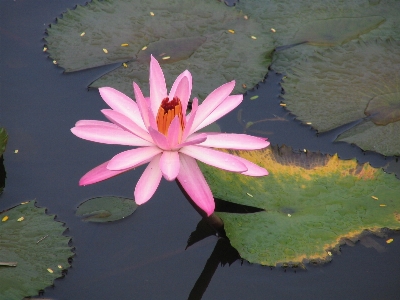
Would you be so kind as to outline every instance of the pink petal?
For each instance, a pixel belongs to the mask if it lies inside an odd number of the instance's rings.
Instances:
[[[83,139],[95,142],[107,144],[116,144],[134,146],[150,146],[155,145],[129,132],[124,130],[111,128],[108,126],[97,126],[85,125],[72,128],[71,132],[77,136]]]
[[[192,158],[181,153],[179,155],[181,164],[180,171],[177,178],[184,189],[190,197],[196,204],[200,208],[207,213],[208,217],[214,212],[215,206],[214,199],[211,191],[196,161]]]
[[[245,159],[237,156],[235,156],[236,158],[244,164],[245,164],[248,169],[246,172],[241,173],[241,174],[249,176],[265,176],[269,174],[267,170]]]
[[[150,126],[148,129],[151,136],[155,144],[160,148],[164,150],[168,150],[170,149],[166,136],[154,129]]]
[[[214,122],[233,110],[234,109],[241,103],[243,99],[243,95],[231,95],[226,98],[213,112],[211,112],[209,116],[194,129],[194,131],[200,130],[201,129]]]
[[[167,92],[165,80],[164,75],[160,66],[157,60],[151,55],[150,68],[150,79],[149,77],[150,85],[150,89],[151,109],[154,116],[156,116],[159,108],[163,99],[167,97]]]
[[[170,181],[174,180],[177,176],[179,172],[180,166],[179,155],[177,151],[164,151],[161,157],[160,162],[160,168],[163,175],[166,180]]]
[[[191,129],[190,133],[194,132],[199,125],[223,102],[229,95],[232,91],[235,85],[235,81],[231,81],[219,87],[209,94],[203,102],[199,107]]]
[[[176,150],[174,149],[179,149],[186,146],[199,144],[203,142],[207,139],[207,134],[205,133],[200,133],[198,134],[194,134],[187,138],[185,142],[177,145],[172,149]]]
[[[178,144],[179,140],[179,136],[181,133],[181,126],[180,121],[178,116],[175,116],[168,129],[167,138],[168,145],[169,149],[171,149],[175,147]]]
[[[120,127],[112,123],[98,120],[80,120],[76,122],[75,127],[81,126],[85,126],[89,125],[90,126],[107,126],[114,129],[119,129],[123,130]]]
[[[149,99],[144,97],[140,88],[135,82],[133,82],[133,86],[134,90],[135,98],[139,109],[146,129],[147,128],[150,126],[149,117],[149,110],[150,106],[149,103]]]
[[[113,157],[108,164],[107,167],[110,170],[121,170],[136,167],[141,165],[150,161],[153,157],[162,152],[162,150],[157,147],[142,147],[125,151],[118,154]]]
[[[174,97],[178,97],[180,99],[182,106],[182,112],[185,116],[187,108],[187,107],[191,93],[192,85],[192,77],[190,72],[186,70],[178,76],[173,85],[171,89],[169,94],[169,98],[170,100],[174,98]]]
[[[222,169],[233,172],[237,172],[242,173],[248,170],[245,164],[237,159],[237,157],[232,155],[201,146],[189,145],[191,146],[185,146],[178,151],[201,161],[205,163],[216,167]]]
[[[191,114],[187,117],[186,122],[185,128],[184,130],[182,140],[186,140],[186,139],[190,132],[194,132],[194,129],[193,131],[191,130],[193,126],[193,122],[196,116],[197,111],[198,107],[198,99],[196,98],[193,99]]]
[[[120,113],[125,115],[134,121],[144,129],[145,127],[138,107],[135,101],[134,102],[131,98],[115,89],[110,87],[103,87],[98,89],[101,96],[106,103],[114,110]]]
[[[156,115],[154,115],[152,110],[150,106],[148,109],[148,113],[149,123],[150,123],[149,127],[151,127],[155,129],[158,129],[158,126],[156,122]],[[147,128],[148,130],[148,127]]]
[[[158,187],[162,177],[162,174],[159,167],[159,163],[161,154],[154,157],[146,168],[139,180],[135,188],[134,194],[135,202],[140,205],[146,202],[153,196],[155,192]]]
[[[252,136],[244,134],[238,134],[216,133],[207,133],[207,140],[199,145],[200,146],[219,148],[233,149],[242,150],[250,150],[261,149],[267,147],[270,143],[266,139]]]
[[[109,120],[118,125],[124,129],[138,136],[147,141],[152,142],[152,139],[148,132],[143,129],[137,124],[132,120],[124,115],[116,111],[109,109],[104,109],[100,111],[109,119]]]
[[[79,184],[80,185],[82,186],[91,184],[99,182],[110,178],[120,174],[129,170],[131,169],[126,169],[117,171],[113,171],[106,168],[107,164],[108,165],[109,161],[106,162],[96,167],[88,172],[80,179]]]

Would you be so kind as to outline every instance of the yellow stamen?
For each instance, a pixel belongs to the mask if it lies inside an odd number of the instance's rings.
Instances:
[[[179,135],[179,141],[180,143],[183,131],[185,125],[185,121],[183,117],[182,106],[181,102],[179,98],[175,97],[170,101],[168,97],[163,99],[158,111],[156,119],[157,124],[159,132],[167,136],[168,130],[171,123],[177,115],[179,119],[181,124],[181,129]]]

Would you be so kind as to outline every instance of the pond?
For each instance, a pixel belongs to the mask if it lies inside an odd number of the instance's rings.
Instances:
[[[78,186],[79,178],[89,170],[127,148],[122,146],[94,144],[77,138],[69,131],[79,119],[104,119],[99,110],[107,108],[96,89],[86,89],[95,79],[113,69],[113,65],[72,73],[64,73],[43,51],[45,31],[67,8],[71,9],[78,4],[86,4],[83,0],[36,1],[24,0],[3,0],[0,4],[1,63],[0,126],[6,128],[9,138],[4,158],[4,164],[7,175],[5,188],[0,197],[0,212],[25,201],[35,200],[38,207],[46,207],[48,214],[56,215],[56,220],[65,223],[65,235],[71,238],[70,244],[75,254],[65,277],[54,281],[54,286],[46,288],[43,294],[33,298],[60,299],[196,299],[345,299],[395,299],[400,291],[400,236],[399,232],[387,231],[385,238],[366,236],[353,247],[344,244],[331,262],[320,265],[306,265],[306,269],[277,267],[271,268],[236,259],[235,253],[217,236],[209,236],[186,249],[187,241],[201,219],[174,182],[161,181],[160,187],[149,202],[139,207],[131,216],[119,221],[103,224],[84,222],[74,214],[78,205],[89,198],[110,195],[132,198],[135,185],[144,169],[143,167],[106,181],[84,187]],[[246,133],[267,136],[272,145],[287,145],[296,150],[318,151],[331,154],[337,153],[341,159],[357,158],[361,163],[370,162],[373,167],[382,167],[388,164],[387,170],[400,176],[400,164],[392,157],[386,157],[373,152],[364,152],[357,146],[342,142],[332,143],[343,128],[317,135],[311,127],[304,125],[280,105],[282,75],[270,70],[264,81],[246,93],[242,105],[217,122],[223,132],[243,133],[245,123],[250,120],[265,120]],[[393,238],[393,243],[385,244],[387,238]]]

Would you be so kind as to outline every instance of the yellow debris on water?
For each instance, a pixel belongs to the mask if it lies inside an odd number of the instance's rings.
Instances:
[[[391,238],[385,241],[387,242],[385,243],[389,244],[393,242],[394,240],[395,239]]]
[[[15,150],[14,151],[15,155],[16,154],[20,151],[17,149]]]
[[[327,252],[329,256],[332,256],[332,253],[329,251]]]
[[[288,217],[291,217],[291,214],[288,214]]]
[[[272,30],[270,31],[275,33],[277,31],[273,28],[269,29]]]
[[[380,199],[379,198],[375,196],[371,196],[372,199],[376,200]]]
[[[19,222],[20,222],[24,220],[24,217],[21,217],[16,220]]]
[[[130,45],[128,43],[124,43],[120,45],[123,47],[126,47]]]
[[[62,266],[60,265],[57,266],[59,267],[57,268],[62,269]]]
[[[244,15],[244,19],[248,20],[248,16],[246,15]]]
[[[103,52],[107,54],[108,52],[109,51],[105,48],[103,48]]]
[[[307,125],[311,125],[313,123],[311,122],[306,122]]]
[[[286,104],[284,103],[280,103],[280,106],[285,107],[286,107]]]
[[[48,48],[46,47],[44,47],[43,50],[43,52],[46,52]]]
[[[230,29],[227,31],[233,34],[235,33],[235,31],[231,29]]]
[[[8,216],[4,216],[2,219],[2,222],[4,222],[8,220],[10,218]]]
[[[56,66],[57,62],[56,60],[55,60],[53,60],[53,64],[55,64]]]
[[[85,34],[85,32],[82,32],[80,35],[82,38]]]
[[[51,268],[47,268],[47,271],[50,273],[54,273],[54,272]]]
[[[145,46],[140,50],[144,50],[143,51],[147,49],[147,46]]]
[[[154,12],[150,12],[150,15],[153,16],[155,15]]]
[[[252,36],[251,37],[252,39],[256,40],[257,38],[258,37]]]
[[[260,96],[256,95],[251,97],[250,96],[250,100],[254,100],[258,98]]]
[[[386,207],[386,204],[380,204],[380,207]]]
[[[123,66],[126,68],[129,66],[125,63],[123,63]]]
[[[166,60],[170,59],[170,56],[166,56],[161,58],[164,60]]]
[[[246,194],[250,197],[253,197],[253,195],[247,192]]]
[[[24,202],[22,202],[21,205],[28,204],[30,202],[28,201]]]

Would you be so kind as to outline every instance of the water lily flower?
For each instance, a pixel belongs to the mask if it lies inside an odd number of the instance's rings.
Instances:
[[[115,176],[144,164],[149,163],[139,180],[134,191],[134,197],[137,204],[143,204],[151,198],[159,185],[162,177],[169,181],[176,179],[196,204],[209,215],[213,213],[215,206],[213,195],[195,159],[210,165],[229,171],[251,176],[268,176],[267,170],[240,157],[213,149],[218,148],[249,150],[265,148],[270,144],[266,139],[242,134],[212,133],[196,132],[220,118],[238,106],[243,99],[243,95],[230,95],[235,85],[235,80],[224,84],[208,95],[201,105],[198,105],[198,98],[193,99],[191,112],[186,114],[192,87],[192,76],[187,70],[178,76],[168,95],[163,71],[157,61],[152,55],[150,65],[150,97],[144,97],[138,85],[133,83],[136,102],[126,95],[110,87],[99,88],[100,96],[112,108],[101,111],[110,122],[95,120],[81,120],[71,129],[72,133],[83,139],[99,143],[124,145],[138,147],[117,154],[110,160],[96,167],[84,175],[79,181],[80,185],[92,184]]]

